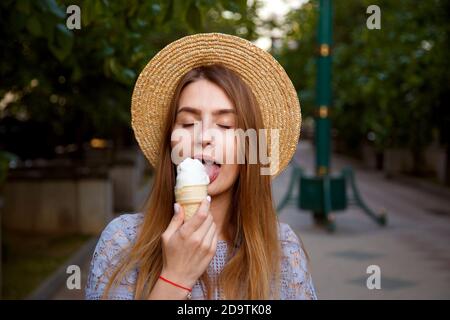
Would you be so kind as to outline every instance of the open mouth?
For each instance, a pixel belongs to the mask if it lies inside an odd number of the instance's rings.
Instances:
[[[214,162],[216,161],[209,160],[205,160],[203,159],[201,160],[205,167],[207,173],[209,177],[210,183],[212,183],[218,176],[220,172],[221,164]]]

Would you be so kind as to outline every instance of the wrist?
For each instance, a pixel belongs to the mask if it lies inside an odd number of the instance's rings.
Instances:
[[[158,279],[173,291],[178,291],[177,295],[180,294],[184,299],[191,300],[192,298],[192,287],[194,286],[190,286],[186,285],[178,280],[173,280],[178,278],[172,276],[168,276],[167,273],[161,273]]]
[[[181,287],[185,288],[187,290],[192,290],[193,287],[195,283],[195,281],[189,280],[182,276],[174,272],[170,272],[169,270],[162,270],[161,274],[160,272],[160,277],[162,277],[167,280],[176,284]]]

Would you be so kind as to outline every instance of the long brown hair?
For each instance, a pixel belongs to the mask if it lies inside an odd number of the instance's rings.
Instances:
[[[231,70],[221,65],[200,66],[187,72],[177,85],[165,121],[159,161],[155,167],[155,176],[152,191],[144,207],[145,216],[134,244],[129,247],[116,270],[113,270],[104,294],[107,299],[110,290],[121,282],[128,272],[134,268],[138,268],[138,273],[135,292],[135,299],[146,299],[152,290],[161,272],[163,265],[161,235],[167,227],[173,215],[175,176],[175,167],[171,160],[171,134],[176,118],[176,113],[181,92],[188,84],[200,79],[206,79],[221,87],[235,106],[238,127],[244,130],[252,128],[256,130],[264,128],[262,116],[253,93],[241,78]],[[219,276],[217,285],[221,288],[225,299],[279,299],[279,281],[281,250],[278,235],[278,220],[272,203],[271,176],[260,174],[260,163],[250,164],[248,160],[248,152],[247,147],[245,151],[246,163],[239,165],[239,175],[233,187],[232,201],[227,219],[227,225],[223,227],[231,233],[227,235],[230,250],[236,246],[233,256],[229,251],[228,261]],[[206,290],[206,299],[211,299],[214,290],[206,270],[200,279]]]

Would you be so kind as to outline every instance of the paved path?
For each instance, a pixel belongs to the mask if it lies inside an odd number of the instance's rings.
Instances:
[[[450,299],[450,200],[420,191],[421,189],[385,179],[382,173],[364,169],[357,163],[353,163],[357,183],[364,199],[374,209],[387,208],[389,222],[387,227],[383,228],[377,225],[357,208],[350,208],[344,212],[336,215],[336,231],[333,235],[314,225],[308,212],[302,212],[293,206],[287,206],[280,214],[280,220],[288,223],[302,239],[311,259],[311,271],[319,299]],[[314,165],[314,151],[308,143],[300,143],[296,156],[305,170],[312,172]],[[273,182],[274,202],[278,203],[286,191],[291,172],[290,167]],[[369,290],[366,286],[367,275],[366,270],[369,265],[378,265],[381,270],[381,290]],[[84,294],[83,290],[73,292],[61,287],[54,299],[83,299]],[[342,166],[350,164],[351,160],[333,155],[333,168],[339,170]],[[87,275],[89,260],[82,267],[83,289]],[[448,214],[437,215],[432,212],[447,212]]]
[[[357,208],[353,207],[336,216],[336,231],[333,235],[313,225],[309,212],[302,212],[293,206],[286,207],[280,214],[280,220],[289,223],[302,239],[311,259],[311,270],[319,298],[328,299],[450,299],[450,200],[426,193],[417,188],[385,179],[382,173],[367,170],[353,162],[357,183],[364,199],[374,209],[386,208],[388,213],[388,226],[384,228],[377,225]],[[311,173],[314,167],[314,150],[307,142],[299,145],[296,157],[304,168]],[[366,270],[369,265],[378,265],[381,270],[381,290],[368,290],[366,284],[367,275]],[[275,203],[279,201],[286,190],[290,176],[290,167],[276,179],[273,187]],[[350,159],[334,156],[332,166],[338,170],[343,166],[351,163]],[[437,215],[432,212],[442,212],[447,214]]]
[[[84,263],[84,264],[80,266],[81,272],[81,290],[73,289],[75,290],[70,290],[65,286],[61,287],[55,294],[53,298],[55,300],[84,300],[84,290],[88,273],[90,261],[90,256]]]

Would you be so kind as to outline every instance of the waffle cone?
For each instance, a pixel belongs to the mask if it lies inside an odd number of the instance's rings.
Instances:
[[[194,185],[190,186],[185,186],[181,188],[175,188],[175,196],[176,200],[183,208],[185,212],[184,221],[188,220],[195,214],[198,209],[200,205],[202,200],[206,198],[207,194],[207,189],[208,185]]]

